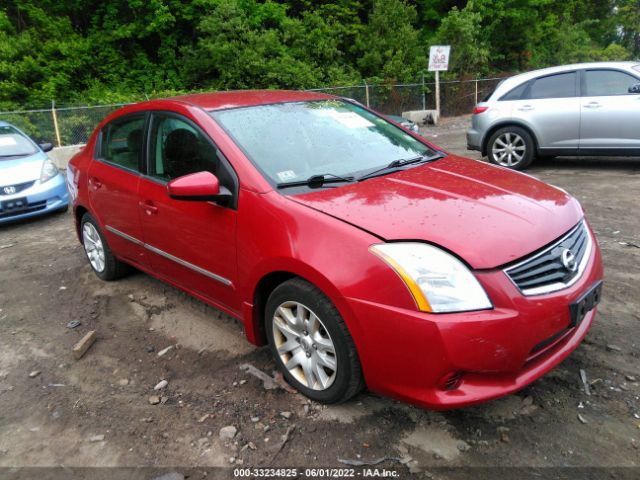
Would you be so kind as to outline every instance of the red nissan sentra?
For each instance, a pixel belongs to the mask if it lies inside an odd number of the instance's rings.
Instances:
[[[603,270],[598,246],[579,203],[567,193],[521,173],[454,156],[354,101],[316,93],[272,91],[248,91],[191,95],[137,104],[117,110],[100,124],[81,153],[72,158],[67,172],[77,231],[93,270],[102,280],[115,280],[131,265],[180,288],[243,322],[250,343],[269,346],[287,381],[309,398],[326,403],[345,401],[364,388],[430,408],[451,408],[473,404],[517,391],[553,368],[576,348],[592,324],[600,297]]]

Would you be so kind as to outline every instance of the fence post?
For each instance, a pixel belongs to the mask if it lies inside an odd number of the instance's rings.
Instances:
[[[52,116],[53,120],[54,128],[58,147],[61,147],[61,139],[58,125],[57,116],[55,108],[55,102],[56,101],[52,100],[51,107]]]
[[[366,104],[367,108],[370,108],[369,88],[369,86],[366,81],[367,80],[364,80],[365,90],[365,94]]]
[[[476,77],[475,82],[475,105],[477,105],[478,101],[478,80]]]
[[[422,109],[423,111],[426,110],[426,96],[425,89],[424,70],[421,74],[422,94]]]

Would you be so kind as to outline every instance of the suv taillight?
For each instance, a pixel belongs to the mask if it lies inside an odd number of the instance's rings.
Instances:
[[[486,111],[490,107],[486,106],[476,106],[473,110],[473,115],[481,114],[482,113]]]

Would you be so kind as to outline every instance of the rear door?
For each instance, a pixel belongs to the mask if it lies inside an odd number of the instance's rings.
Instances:
[[[638,78],[629,73],[614,69],[587,69],[582,72],[582,83],[580,149],[640,149],[640,94],[629,94],[629,87],[640,82]]]
[[[578,75],[576,71],[558,73],[537,78],[529,82],[526,90],[520,100],[513,101],[512,112],[512,118],[519,120],[530,126],[536,135],[539,149],[577,149],[579,144],[580,104],[578,93]]]
[[[240,311],[239,299],[236,293],[237,278],[236,245],[236,226],[237,212],[235,202],[238,190],[237,177],[229,164],[213,142],[201,128],[185,117],[169,112],[153,112],[150,127],[147,169],[147,174],[140,182],[140,208],[145,245],[149,252],[151,265],[155,272],[182,287],[206,297],[222,308],[235,313]],[[213,202],[176,200],[168,197],[167,184],[170,180],[199,171],[209,171],[218,177],[220,184],[234,193],[234,202],[228,206],[222,206]]]
[[[117,256],[142,265],[146,264],[146,254],[142,242],[142,232],[140,224],[138,190],[141,175],[143,143],[146,119],[145,113],[137,113],[117,118],[102,129],[88,173],[88,187],[91,210],[101,225],[110,247]]]

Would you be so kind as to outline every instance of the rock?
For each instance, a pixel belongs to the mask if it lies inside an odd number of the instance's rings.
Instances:
[[[198,419],[198,423],[203,423],[208,417],[209,419],[210,414],[208,413],[204,415]]]
[[[579,412],[577,415],[578,420],[583,424],[587,424],[588,423],[585,417],[583,417]]]
[[[469,450],[470,448],[469,444],[463,441],[459,441],[457,444],[457,449],[461,452],[465,452]]]
[[[40,375],[41,372],[37,370],[30,372],[29,375],[30,378],[34,378]]]
[[[127,386],[129,384],[129,380],[127,378],[123,378],[118,381],[118,384],[122,386]]]
[[[284,411],[280,413],[281,416],[286,419],[290,419],[292,417],[292,413],[288,411]]]
[[[155,391],[158,391],[163,389],[167,387],[168,385],[168,381],[166,380],[161,380],[154,388]]]
[[[233,464],[234,462],[235,464],[235,457],[230,457],[229,459],[229,463]]]
[[[310,408],[308,404],[305,404],[303,408],[304,410],[305,415],[308,415],[310,410]]]
[[[152,345],[149,345],[145,346],[145,351],[148,353],[152,353],[156,350],[155,349]]]
[[[160,403],[160,397],[156,395],[151,395],[148,400],[151,405],[156,405]]]
[[[167,396],[161,396],[160,401],[162,405],[163,403],[163,405],[168,401],[169,397]]]
[[[632,382],[636,382],[637,378],[635,376],[631,375],[626,375],[625,378],[627,381]]]
[[[222,440],[229,440],[233,439],[236,435],[237,433],[237,429],[236,427],[231,425],[232,426],[226,426],[220,429],[219,434],[219,438]]]
[[[497,432],[500,436],[500,440],[505,443],[509,443],[510,439],[508,433],[510,429],[502,426],[497,428]]]
[[[93,443],[100,442],[104,441],[105,437],[105,435],[103,434],[98,434],[100,435],[95,435],[91,437],[90,437],[89,441]]]
[[[250,441],[248,444],[248,448],[252,449],[250,450],[255,450],[257,449],[256,445],[252,442]]]
[[[160,357],[163,356],[167,353],[173,349],[173,345],[171,345],[161,350],[156,355]]]
[[[251,417],[251,421],[254,423],[256,423],[260,421],[260,417],[254,416],[256,417]]]
[[[622,348],[616,345],[612,344],[607,344],[606,347],[608,351],[617,352],[621,352],[622,350]]]
[[[81,322],[77,320],[71,320],[73,321],[69,321],[66,325],[66,328],[73,329],[81,325]]]

